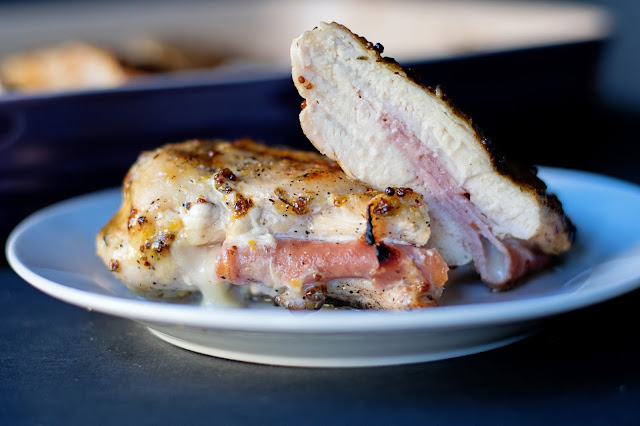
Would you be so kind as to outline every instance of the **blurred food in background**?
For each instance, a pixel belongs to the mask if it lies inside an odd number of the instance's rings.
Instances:
[[[126,41],[119,46],[109,47],[81,41],[68,42],[9,55],[0,61],[0,84],[8,91],[30,92],[39,91],[50,91],[89,88],[102,88],[115,87],[133,79],[153,74],[215,67],[223,63],[223,58],[208,52],[174,44],[150,37],[137,37]]]
[[[129,74],[126,69],[109,51],[93,45],[77,42],[70,42],[53,47],[40,49],[10,56],[0,62],[0,80],[6,90],[26,91],[59,90],[78,88],[109,87],[121,84],[128,78]]]

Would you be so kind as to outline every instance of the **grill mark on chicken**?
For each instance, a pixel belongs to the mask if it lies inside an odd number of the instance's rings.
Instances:
[[[284,204],[283,210],[287,211],[291,210],[298,215],[307,214],[309,211],[308,206],[311,201],[311,197],[307,196],[298,196],[290,200],[285,190],[279,187],[275,189],[274,193],[277,198]]]

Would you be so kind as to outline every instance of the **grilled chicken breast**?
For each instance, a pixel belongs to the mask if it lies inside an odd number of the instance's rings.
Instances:
[[[119,279],[142,295],[165,296],[181,292],[201,291],[211,303],[222,304],[230,300],[230,293],[271,295],[280,304],[291,309],[318,309],[327,299],[363,308],[396,309],[420,308],[435,305],[447,276],[447,266],[435,249],[424,248],[430,236],[430,219],[422,196],[405,187],[391,187],[376,191],[346,176],[337,165],[319,154],[272,148],[247,140],[232,141],[193,141],[169,145],[142,154],[126,176],[123,185],[124,198],[121,208],[97,236],[97,252]]]
[[[409,186],[422,194],[430,209],[433,233],[429,245],[436,248],[450,265],[462,265],[472,261],[481,278],[492,288],[503,289],[523,275],[545,266],[551,256],[566,252],[571,246],[574,229],[556,197],[547,193],[545,184],[537,178],[533,168],[521,170],[497,158],[488,140],[479,135],[468,116],[456,109],[439,88],[424,87],[412,80],[394,60],[380,56],[383,47],[371,43],[340,25],[323,23],[293,41],[291,51],[293,81],[304,100],[300,120],[304,132],[318,150],[339,163],[346,173],[378,190],[388,186]]]

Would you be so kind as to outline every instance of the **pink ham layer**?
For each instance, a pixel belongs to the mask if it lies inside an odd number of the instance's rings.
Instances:
[[[275,246],[263,246],[253,245],[238,247],[228,242],[224,243],[216,259],[216,272],[219,279],[227,280],[234,284],[262,283],[271,287],[284,283],[295,283],[303,288],[307,285],[313,285],[337,279],[362,278],[371,280],[374,286],[380,290],[409,278],[421,285],[441,287],[447,280],[448,267],[436,250],[393,244],[383,245],[386,256],[379,261],[377,248],[359,240],[344,242],[331,242],[288,239],[282,238],[276,240]]]
[[[453,221],[462,232],[465,247],[470,250],[475,268],[485,283],[495,289],[502,289],[525,274],[543,268],[548,262],[550,257],[526,245],[526,241],[514,239],[502,239],[493,233],[490,220],[480,212],[470,200],[468,193],[458,185],[426,146],[412,133],[408,130],[403,122],[392,116],[382,115],[379,122],[389,136],[389,142],[394,143],[417,173],[417,184],[413,189],[423,194],[433,222]]]

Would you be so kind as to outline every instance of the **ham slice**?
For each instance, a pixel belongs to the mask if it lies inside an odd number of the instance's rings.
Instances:
[[[325,299],[338,299],[335,288],[356,290],[352,303],[361,306],[371,306],[387,296],[383,293],[396,294],[400,288],[405,294],[401,301],[393,301],[396,305],[400,303],[403,308],[421,308],[435,305],[435,301],[441,294],[443,285],[446,281],[448,268],[446,264],[435,250],[402,245],[381,243],[377,245],[367,244],[364,239],[342,242],[315,241],[291,239],[277,239],[275,244],[251,244],[238,246],[232,241],[225,241],[216,259],[216,272],[219,280],[228,280],[236,284],[260,283],[275,288],[286,282],[291,290],[305,294],[301,300],[287,299],[288,292],[277,296],[278,302],[290,308],[314,308],[322,305]],[[358,291],[364,280],[371,282],[367,287],[368,293],[360,295]],[[376,293],[378,297],[373,299],[369,293]]]

